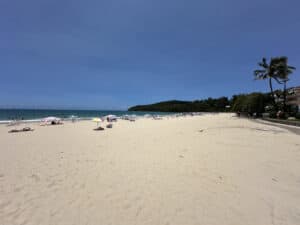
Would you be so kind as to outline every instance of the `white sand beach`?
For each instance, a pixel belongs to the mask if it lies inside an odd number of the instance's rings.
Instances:
[[[33,132],[15,133],[8,133],[9,128],[4,125],[0,125],[0,225],[136,225],[240,225],[244,224],[253,225],[295,225],[300,224],[300,136],[285,129],[234,117],[230,114],[208,114],[201,116],[165,119],[161,120],[140,119],[135,122],[118,121],[113,128],[102,131],[93,131],[96,124],[89,121],[83,121],[75,123],[68,122],[63,125],[42,127],[37,124],[32,124]]]

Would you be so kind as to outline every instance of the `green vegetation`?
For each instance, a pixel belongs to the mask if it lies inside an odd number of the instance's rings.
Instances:
[[[216,98],[209,98],[204,100],[188,101],[175,101],[177,100],[163,102],[147,105],[141,105],[132,107],[127,110],[131,111],[149,111],[172,112],[229,112],[233,112],[250,113],[250,114],[255,113],[260,114],[265,112],[265,106],[271,104],[272,98],[271,100],[270,94],[256,93],[249,94],[245,94],[235,95],[230,99],[226,97]]]
[[[205,100],[189,101],[177,101],[177,100],[162,102],[157,103],[148,105],[140,105],[132,107],[127,110],[132,111],[150,111],[171,112],[221,112],[225,111],[227,105],[229,105],[229,101],[227,97],[222,97],[217,99],[209,98]]]
[[[252,93],[250,94],[245,94],[237,95],[233,96],[233,97],[231,101],[232,107],[232,111],[236,112],[247,113],[251,114],[255,113],[259,115],[267,111],[268,107],[265,107],[272,104],[272,98],[270,94],[258,93]]]

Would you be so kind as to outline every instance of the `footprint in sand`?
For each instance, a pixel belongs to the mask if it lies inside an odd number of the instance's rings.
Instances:
[[[176,208],[175,210],[175,214],[178,214],[182,212],[183,210],[183,208]]]
[[[0,209],[3,210],[4,209],[11,204],[11,201],[7,201],[7,202],[0,203]]]
[[[131,204],[127,204],[123,206],[123,209],[126,210],[130,208],[131,208]]]
[[[136,213],[136,217],[138,217],[142,211],[143,209],[142,205],[141,207],[140,205],[137,209]]]
[[[21,192],[23,189],[23,187],[16,187],[14,190],[15,193]]]
[[[184,148],[183,151],[184,152],[188,152],[190,150],[188,148]]]
[[[40,179],[38,175],[34,174],[33,174],[29,177],[32,178],[37,182],[41,180]]]
[[[54,181],[47,185],[48,188],[52,188],[52,187],[56,186],[56,182]]]

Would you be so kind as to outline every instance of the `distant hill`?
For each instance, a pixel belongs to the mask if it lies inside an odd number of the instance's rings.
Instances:
[[[209,98],[205,100],[187,101],[182,101],[174,100],[161,102],[147,105],[140,105],[134,106],[128,109],[128,111],[149,111],[170,112],[222,112],[226,110],[226,106],[230,103],[227,97],[222,97],[217,99]]]
[[[264,93],[255,92],[247,94],[242,94],[234,95],[229,99],[226,97],[214,98],[210,98],[202,100],[188,101],[181,101],[175,100],[167,101],[146,105],[140,105],[134,106],[128,109],[130,111],[145,111],[168,112],[224,112],[231,111],[235,112],[239,111],[246,114],[250,113],[254,113],[260,114],[265,112],[265,107],[268,105],[272,112],[272,100],[269,93]]]

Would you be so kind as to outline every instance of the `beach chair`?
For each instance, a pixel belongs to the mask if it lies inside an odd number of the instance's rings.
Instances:
[[[18,129],[13,129],[7,132],[11,133],[26,132],[30,131],[34,131],[35,130],[29,127],[24,127],[26,128]]]
[[[99,126],[100,127],[95,128],[94,131],[101,131],[105,129],[103,128]]]

